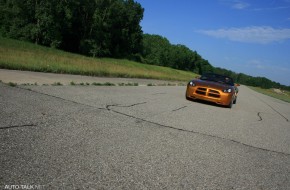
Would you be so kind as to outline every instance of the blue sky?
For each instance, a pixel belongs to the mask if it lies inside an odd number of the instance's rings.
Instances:
[[[142,29],[144,33],[157,34],[167,38],[173,44],[182,44],[199,53],[203,58],[208,60],[214,66],[229,69],[237,73],[241,72],[253,76],[259,76],[266,77],[282,84],[290,86],[290,0],[135,0],[140,3],[145,10],[143,19],[141,23]]]

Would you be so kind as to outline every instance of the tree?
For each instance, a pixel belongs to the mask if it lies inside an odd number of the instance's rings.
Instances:
[[[124,57],[135,56],[141,52],[142,44],[142,37],[143,33],[139,24],[143,17],[144,10],[141,5],[133,0],[75,0],[65,1],[53,0],[49,1],[43,0],[25,0],[21,1],[15,0],[0,0],[0,12],[1,10],[0,21],[1,27],[0,29],[1,35],[12,38],[30,41],[42,45],[60,48],[67,51],[89,55],[97,56]]]
[[[83,53],[88,54],[92,54],[96,56],[126,57],[139,53],[141,50],[142,44],[142,35],[143,33],[139,24],[143,17],[144,10],[139,3],[136,3],[132,0],[123,1],[121,0],[100,0],[96,2],[96,7],[93,14],[92,19],[92,24],[89,32],[87,36],[82,40],[82,44],[81,48]]]
[[[214,69],[207,60],[205,60],[195,51],[190,50],[189,48],[183,45],[177,44],[179,45],[172,45],[169,40],[161,36],[157,35],[144,34],[143,39],[143,49],[142,53],[143,59],[143,63],[164,66],[182,70],[197,72],[201,74],[204,72],[210,72]]]
[[[143,62],[149,64],[162,66],[166,66],[171,65],[167,63],[170,62],[169,58],[171,51],[171,45],[168,39],[158,35],[153,35],[145,34],[143,37],[143,50],[142,55],[144,59]]]

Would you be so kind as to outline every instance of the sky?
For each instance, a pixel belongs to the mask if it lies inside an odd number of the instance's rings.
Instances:
[[[141,22],[143,33],[156,34],[165,37],[173,44],[181,44],[200,54],[203,58],[209,61],[211,65],[231,70],[237,73],[242,73],[254,76],[264,77],[284,85],[290,86],[290,0],[135,0],[145,9],[143,19]]]

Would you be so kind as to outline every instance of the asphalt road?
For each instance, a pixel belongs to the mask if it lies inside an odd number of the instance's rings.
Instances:
[[[29,185],[35,189],[290,189],[290,104],[257,93],[241,85],[237,103],[230,109],[202,102],[194,102],[185,100],[185,87],[171,86],[150,87],[146,86],[131,87],[85,86],[23,86],[13,87],[0,83],[0,150],[1,156],[0,189],[28,187],[22,185]]]

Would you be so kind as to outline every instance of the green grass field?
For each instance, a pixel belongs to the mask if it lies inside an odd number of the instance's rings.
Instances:
[[[4,69],[23,70],[42,72],[61,73],[94,76],[112,77],[135,78],[156,79],[167,80],[187,81],[198,76],[195,73],[177,70],[165,67],[156,66],[143,64],[123,59],[99,58],[93,58],[70,53],[25,42],[0,37],[0,68]],[[254,87],[250,87],[259,92],[282,100],[290,103],[290,93],[286,92],[282,94],[278,94],[271,89],[263,89]]]
[[[275,89],[264,89],[257,87],[249,87],[252,89],[260,93],[273,97],[277,99],[284,100],[282,101],[289,102],[290,104],[290,92],[286,91],[280,92],[278,93],[273,90]]]
[[[97,76],[112,77],[135,78],[156,79],[167,80],[187,81],[197,76],[197,75],[191,72],[182,71],[164,67],[143,64],[123,59],[99,58],[93,58],[70,53],[25,42],[0,37],[0,68],[4,69],[23,70],[42,72],[63,73],[80,75]]]

